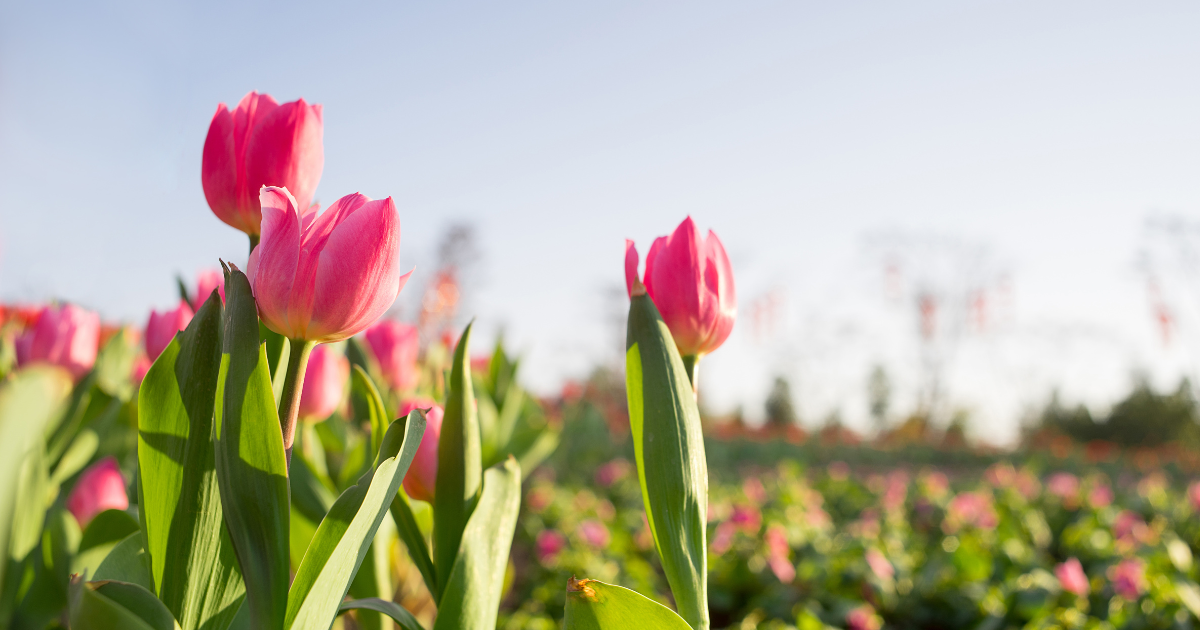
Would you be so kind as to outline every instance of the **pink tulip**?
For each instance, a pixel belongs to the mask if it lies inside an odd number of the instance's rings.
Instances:
[[[1128,600],[1136,600],[1145,592],[1148,586],[1145,576],[1145,565],[1140,559],[1130,558],[1109,569],[1109,576],[1115,592],[1120,596]]]
[[[403,481],[403,486],[407,494],[412,498],[432,503],[435,491],[438,461],[438,444],[444,412],[443,408],[430,399],[417,398],[408,400],[401,404],[399,416],[406,416],[415,409],[430,409],[426,414],[426,429],[410,467]]]
[[[262,218],[262,241],[249,258],[248,274],[260,316],[268,328],[291,339],[324,343],[345,339],[362,331],[373,323],[392,305],[411,273],[400,275],[398,248],[400,237],[399,217],[391,197],[375,201],[356,193],[338,199],[318,217],[313,207],[301,213],[293,196],[284,188],[266,187],[261,192]]]
[[[1064,472],[1059,472],[1050,476],[1046,484],[1046,489],[1051,493],[1070,506],[1077,502],[1081,484],[1078,477],[1070,473]]]
[[[145,353],[141,353],[136,357],[132,370],[132,381],[140,385],[153,363]]]
[[[866,562],[873,573],[881,580],[887,581],[893,579],[895,573],[895,569],[882,552],[872,547],[866,551],[865,556]]]
[[[126,489],[126,483],[114,458],[108,456],[85,470],[79,478],[67,499],[67,507],[83,528],[96,515],[108,509],[126,510],[129,504]]]
[[[299,411],[300,418],[313,422],[318,422],[326,419],[336,410],[342,401],[346,383],[350,374],[350,365],[347,357],[324,345],[317,345],[311,352],[304,379]]]
[[[191,300],[193,311],[198,311],[204,303],[211,296],[213,289],[217,290],[223,304],[225,299],[224,282],[223,275],[221,271],[211,269],[200,272],[197,277],[197,286],[196,291]]]
[[[171,342],[174,338],[176,333],[185,329],[192,319],[194,314],[187,302],[181,300],[176,309],[160,313],[156,310],[152,310],[145,330],[145,345],[147,354],[151,361],[156,360],[161,353]]]
[[[393,320],[383,320],[368,329],[364,335],[378,363],[384,379],[393,390],[402,391],[414,389],[418,385],[419,375],[418,357],[419,353],[419,335],[416,327]]]
[[[202,171],[203,190],[211,209],[225,223],[254,237],[260,233],[261,216],[259,190],[264,186],[285,187],[294,194],[302,209],[308,207],[318,184],[323,167],[323,126],[321,105],[309,105],[302,99],[280,105],[269,95],[250,92],[230,111],[222,102],[212,120],[203,150]]]
[[[93,367],[98,352],[100,328],[100,320],[97,314],[70,304],[66,304],[54,307],[44,307],[37,316],[36,323],[15,341],[18,364],[22,366],[33,363],[50,363],[66,369],[77,379]]]
[[[1086,596],[1090,589],[1089,582],[1080,562],[1077,558],[1072,557],[1055,567],[1055,574],[1064,590],[1075,594],[1081,597]]]
[[[586,544],[596,548],[606,548],[610,541],[610,533],[607,527],[602,523],[593,519],[589,519],[581,522],[577,530]]]
[[[733,327],[736,314],[736,295],[732,268],[720,240],[711,230],[705,238],[701,236],[692,220],[688,216],[672,234],[655,240],[646,259],[644,278],[644,290],[651,298],[671,332],[681,355],[686,356],[702,355],[714,351],[727,339]],[[627,290],[632,298],[640,284],[637,279],[638,254],[633,242],[627,240],[625,261]]]
[[[551,562],[556,559],[559,553],[566,547],[567,539],[562,533],[555,530],[543,530],[537,535],[536,542],[537,555],[540,562],[545,563]]]
[[[875,611],[873,607],[867,604],[852,609],[846,616],[846,626],[847,630],[880,630],[883,625],[883,620]]]

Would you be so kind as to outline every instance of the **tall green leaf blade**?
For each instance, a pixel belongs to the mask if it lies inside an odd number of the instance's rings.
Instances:
[[[140,531],[130,535],[117,544],[100,563],[95,572],[94,580],[113,580],[138,584],[148,590],[152,588],[152,581],[150,564],[143,547],[143,537]]]
[[[649,297],[643,294],[632,298],[628,321],[626,367],[628,408],[640,483],[649,525],[680,615],[696,630],[708,629],[706,517],[708,494],[708,476],[699,413],[692,388],[683,363],[669,331]]]
[[[297,571],[289,596],[285,628],[297,630],[326,630],[337,615],[338,608],[373,541],[375,534],[402,482],[425,430],[425,418],[421,411],[413,411],[406,419],[393,422],[386,434],[373,471],[360,478],[358,483],[343,493],[322,521]]]
[[[630,628],[653,628],[657,630],[688,630],[689,626],[678,614],[666,607],[630,589],[593,580],[573,580],[568,584],[563,630],[624,630]]]
[[[223,512],[215,467],[213,430],[214,404],[221,361],[221,300],[214,291],[187,326],[160,355],[145,376],[139,392],[138,417],[138,457],[143,496],[141,508],[145,521],[146,550],[150,558],[156,592],[185,630],[213,627],[223,628],[232,619],[244,589],[230,540],[223,526]]]
[[[251,627],[262,630],[281,630],[286,612],[289,571],[289,495],[287,469],[281,428],[278,419],[265,346],[260,344],[256,306],[245,274],[233,267],[225,273],[226,303],[223,344],[216,399],[215,431],[217,436],[215,453],[216,471],[225,522],[245,584]]]
[[[365,598],[344,602],[339,608],[339,613],[351,610],[370,610],[385,614],[394,620],[404,630],[425,630],[413,615],[396,603],[378,598]]]
[[[438,603],[436,570],[430,556],[427,542],[418,524],[407,496],[402,488],[393,499],[390,509],[399,537],[403,541],[411,559],[420,572],[428,589],[434,596],[434,602]]]
[[[71,583],[69,614],[71,630],[175,630],[180,628],[165,606],[151,593],[139,585],[116,581],[96,581],[84,583],[78,575]]]
[[[458,554],[460,541],[478,494],[482,475],[480,432],[474,398],[470,366],[469,343],[471,328],[469,323],[457,343],[448,386],[448,394],[438,446],[438,470],[433,501],[434,517],[433,543],[434,563],[438,580],[437,599],[441,601]]]
[[[353,391],[359,394],[366,401],[371,431],[371,453],[378,453],[384,436],[388,428],[387,412],[383,400],[377,387],[366,371],[361,366],[355,365],[352,369],[352,374],[351,378]]]
[[[494,628],[502,594],[503,582],[520,505],[521,470],[515,459],[511,458],[486,471],[478,504],[472,514],[463,533],[461,546],[441,600],[434,630],[470,630],[478,628]]]

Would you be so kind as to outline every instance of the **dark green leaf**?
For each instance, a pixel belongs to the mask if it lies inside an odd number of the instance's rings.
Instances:
[[[628,406],[635,453],[646,513],[663,568],[681,616],[696,630],[708,628],[706,517],[708,494],[708,477],[699,413],[690,381],[671,334],[649,297],[641,294],[632,298],[628,322],[626,369]]]
[[[396,603],[377,598],[367,598],[348,601],[341,604],[338,612],[345,612],[350,610],[361,609],[370,610],[385,614],[399,624],[403,630],[425,630],[413,615]]]
[[[215,429],[217,437],[215,460],[225,523],[245,582],[251,627],[264,630],[281,630],[286,612],[289,575],[289,496],[287,470],[282,434],[276,410],[265,345],[260,345],[256,306],[245,274],[233,267],[224,274],[227,305],[217,394]]]
[[[362,367],[355,365],[352,370],[352,389],[366,401],[371,431],[371,441],[370,452],[378,453],[385,433],[388,427],[387,411],[378,389],[368,374]]]
[[[438,603],[437,590],[436,570],[430,556],[427,541],[417,522],[408,498],[402,488],[393,499],[390,509],[399,536],[405,545],[410,557],[419,570],[430,593],[435,595],[434,602]]]
[[[438,465],[433,504],[434,512],[433,546],[435,567],[438,579],[437,600],[441,600],[457,557],[460,541],[478,494],[482,475],[480,433],[475,404],[470,368],[469,341],[472,327],[469,323],[458,342],[448,385],[448,395],[438,447]]]
[[[71,628],[75,630],[174,630],[179,627],[165,606],[151,593],[139,585],[116,581],[102,581],[84,582],[77,576],[71,583],[69,615]]]
[[[568,586],[563,630],[624,630],[632,628],[652,628],[656,630],[688,630],[689,626],[678,614],[666,607],[634,591],[618,586],[591,580],[572,580]]]
[[[81,470],[88,464],[98,449],[100,440],[96,432],[90,429],[84,429],[78,433],[56,465],[49,481],[51,487],[57,487]]]
[[[96,515],[88,524],[79,543],[79,551],[83,552],[99,545],[117,543],[139,530],[139,525],[137,520],[125,511],[113,509],[109,509]]]
[[[153,587],[148,557],[143,548],[143,537],[140,532],[130,535],[115,546],[103,560],[96,570],[94,578],[98,580],[113,580],[134,583],[149,589]]]
[[[373,470],[342,494],[321,523],[297,572],[289,595],[286,627],[298,630],[326,630],[336,616],[338,608],[373,541],[376,532],[412,461],[425,429],[425,420],[422,411],[413,411],[406,419],[393,422],[387,432]]]
[[[441,600],[434,630],[465,630],[479,628],[494,628],[502,593],[504,577],[520,505],[521,471],[515,460],[510,458],[505,462],[489,469],[485,473],[479,501],[463,531],[462,542]]]

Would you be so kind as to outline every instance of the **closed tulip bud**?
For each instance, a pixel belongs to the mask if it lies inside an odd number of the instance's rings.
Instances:
[[[181,300],[177,308],[160,313],[156,310],[152,310],[145,330],[145,349],[150,360],[154,361],[171,342],[174,338],[176,333],[185,329],[192,319],[194,314],[190,306],[185,302]]]
[[[97,314],[69,304],[43,308],[37,316],[36,321],[15,343],[18,365],[22,366],[34,363],[48,363],[64,368],[77,379],[92,368],[96,360],[99,344],[100,320]]]
[[[432,503],[435,491],[438,462],[438,444],[444,413],[443,408],[430,399],[418,398],[406,400],[401,406],[399,416],[404,417],[415,409],[430,409],[426,414],[426,429],[410,467],[403,481],[405,492],[412,498]]]
[[[314,348],[310,355],[305,375],[299,410],[300,418],[312,422],[319,422],[329,417],[342,402],[346,383],[349,378],[350,366],[348,359],[340,353],[324,345],[319,345]]]
[[[229,225],[250,235],[253,243],[259,233],[261,220],[259,190],[264,186],[286,187],[297,198],[301,208],[307,208],[318,185],[323,168],[323,126],[321,105],[308,105],[303,99],[280,105],[269,95],[252,92],[244,97],[232,111],[221,103],[212,120],[204,146],[202,165],[202,185],[207,200],[215,215]]]
[[[369,328],[365,334],[366,341],[378,363],[384,379],[390,388],[396,391],[411,390],[417,386],[419,375],[418,359],[419,349],[419,335],[416,327],[393,320],[384,320]]]
[[[261,193],[263,219],[262,241],[250,257],[248,274],[260,316],[268,328],[290,339],[325,343],[345,339],[362,331],[373,323],[392,305],[411,273],[400,275],[398,246],[400,239],[399,217],[392,199],[374,200],[357,193],[340,198],[318,216],[312,207],[301,214],[293,196],[285,189],[266,186]]]
[[[126,489],[126,483],[114,458],[107,457],[85,470],[79,478],[67,499],[67,507],[82,526],[86,526],[94,516],[108,509],[126,510],[129,504]]]
[[[702,238],[692,219],[688,216],[672,234],[655,240],[646,259],[643,290],[648,293],[668,327],[682,356],[700,356],[714,351],[728,338],[736,317],[736,295],[732,267],[718,236],[712,231]],[[637,281],[638,254],[632,241],[626,241],[626,276],[628,292],[632,297],[642,284]]]
[[[191,299],[191,304],[193,311],[198,311],[211,294],[214,289],[218,291],[220,298],[223,304],[225,299],[224,280],[222,272],[217,270],[206,270],[199,273],[197,277],[197,288],[195,293]]]

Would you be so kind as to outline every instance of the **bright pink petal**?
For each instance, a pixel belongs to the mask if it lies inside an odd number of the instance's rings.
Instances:
[[[628,296],[632,298],[634,294],[634,289],[639,283],[637,272],[638,270],[639,256],[634,241],[626,239],[625,262],[625,276]]]
[[[247,269],[260,315],[268,328],[289,338],[302,338],[304,322],[294,323],[289,316],[293,302],[305,303],[311,300],[311,295],[293,295],[293,285],[299,263],[301,235],[299,219],[294,199],[286,189],[266,187],[261,191],[261,204],[263,209],[262,240],[251,256]]]
[[[298,208],[308,208],[323,171],[322,119],[320,105],[310,106],[301,99],[280,105],[267,112],[259,114],[246,146],[246,170],[247,184],[252,190],[264,185],[289,188],[296,200]]]

